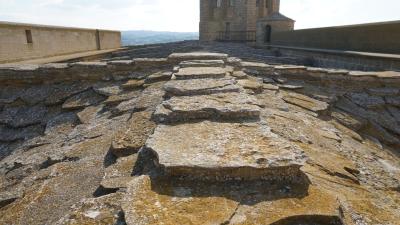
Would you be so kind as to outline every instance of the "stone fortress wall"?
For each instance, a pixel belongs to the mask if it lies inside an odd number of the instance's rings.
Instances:
[[[39,25],[15,23],[4,22],[0,22],[0,63],[6,63],[25,60],[75,53],[98,50],[111,49],[119,48],[121,45],[121,33],[116,31],[89,29],[62,27]]]
[[[271,43],[273,45],[325,49],[348,51],[377,52],[379,53],[398,54],[400,53],[400,26],[400,21],[395,21],[391,22],[375,23],[366,24],[320,28],[278,32],[273,33]]]

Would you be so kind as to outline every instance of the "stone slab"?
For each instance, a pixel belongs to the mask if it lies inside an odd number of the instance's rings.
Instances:
[[[172,80],[164,85],[164,89],[168,96],[182,96],[203,95],[220,93],[235,92],[240,92],[240,87],[236,85],[236,81],[232,79],[193,79],[191,80]]]
[[[217,53],[201,52],[194,52],[190,53],[175,53],[171,54],[168,58],[168,61],[172,61],[176,62],[179,61],[198,60],[222,60],[226,61],[228,57],[228,55],[226,54]]]
[[[290,181],[294,181],[299,177],[300,167],[304,164],[306,157],[303,151],[297,146],[288,142],[270,131],[272,130],[265,124],[251,123],[221,123],[206,121],[197,123],[173,125],[159,125],[147,141],[145,146],[145,150],[154,152],[157,156],[159,166],[164,169],[165,174],[175,177],[184,177],[188,179],[215,179],[220,180],[231,179],[254,180],[260,179],[281,181],[285,180]]]
[[[260,105],[255,97],[242,93],[229,93],[227,94],[222,94],[193,96],[173,97],[170,99],[165,101],[157,107],[157,109],[153,116],[154,119],[159,122],[165,122],[169,123],[173,122],[195,120],[202,119],[221,120],[244,119],[255,119],[259,118],[261,108]]]
[[[304,108],[313,112],[322,112],[328,109],[329,105],[328,103],[317,100],[304,95],[299,94],[295,93],[289,93],[283,97],[283,100],[288,103]]]
[[[341,224],[340,204],[336,196],[321,188],[307,185],[275,185],[268,182],[259,181],[247,182],[188,182],[181,180],[153,180],[146,176],[141,176],[131,181],[128,185],[127,193],[122,205],[127,225],[156,225],[162,220],[162,224],[169,225],[181,224],[204,225],[226,224],[245,225],[255,224],[260,225],[273,225],[303,224],[328,225]]]
[[[225,63],[223,60],[192,60],[190,61],[184,61],[179,64],[179,65],[181,68],[192,67],[224,67]]]
[[[215,67],[188,67],[186,68],[181,68],[178,73],[174,74],[177,80],[178,79],[193,79],[212,78],[224,78],[227,72],[227,70],[223,68]]]

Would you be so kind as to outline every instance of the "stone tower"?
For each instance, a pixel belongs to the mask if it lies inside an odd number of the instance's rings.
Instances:
[[[265,26],[271,23],[271,32],[273,32],[275,27],[279,28],[280,31],[284,24],[288,25],[285,29],[289,30],[294,28],[294,21],[284,16],[279,13],[280,4],[280,0],[200,0],[200,40],[203,41],[225,40],[240,41],[245,41],[252,37],[256,38],[257,23],[260,22],[260,26],[265,25],[262,30],[265,30]],[[286,24],[282,21],[278,25],[275,21],[279,18],[286,18]],[[261,33],[266,34],[264,31],[259,31],[257,34],[261,35]]]

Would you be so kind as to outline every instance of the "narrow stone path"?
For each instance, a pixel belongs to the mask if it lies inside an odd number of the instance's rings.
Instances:
[[[193,54],[177,54],[174,59],[191,59],[180,63],[181,67],[164,86],[166,93],[164,101],[159,105],[153,115],[153,119],[158,124],[154,132],[148,139],[141,153],[154,156],[153,161],[162,174],[156,178],[145,176],[136,178],[128,184],[127,198],[123,205],[127,224],[157,224],[160,220],[165,224],[242,224],[243,216],[252,214],[246,206],[277,198],[289,199],[295,197],[301,198],[307,196],[309,183],[300,168],[305,164],[307,157],[301,148],[273,133],[268,125],[259,118],[264,105],[252,94],[252,85],[240,85],[233,75],[233,69],[226,65],[226,56],[213,54],[208,58],[204,52],[197,60]],[[337,215],[334,211],[339,208],[334,198],[328,208],[320,207],[319,212],[325,215]],[[277,210],[291,204],[300,204],[289,200],[276,205]],[[316,193],[307,198],[314,202],[314,197],[326,195],[318,190],[312,191]],[[280,217],[269,216],[270,223]],[[298,212],[303,212],[301,206]],[[258,220],[253,218],[253,223]],[[327,224],[331,224],[327,218]]]

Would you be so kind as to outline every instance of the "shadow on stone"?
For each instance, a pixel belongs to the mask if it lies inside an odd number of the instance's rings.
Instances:
[[[107,153],[104,158],[103,164],[105,168],[106,168],[116,163],[117,162],[117,158],[113,153],[112,155],[111,149],[110,147],[110,149]]]
[[[276,222],[275,222],[270,225],[343,225],[343,223],[340,218],[339,218],[335,216],[313,215],[299,215],[301,216],[296,216],[285,218]]]
[[[297,182],[271,181],[258,180],[250,181],[241,181],[237,180],[221,181],[187,180],[179,178],[164,177],[160,178],[153,178],[151,181],[151,189],[160,195],[164,195],[179,198],[196,198],[219,197],[227,198],[240,203],[242,205],[247,205],[252,206],[262,202],[290,198],[297,198],[301,199],[307,196],[310,182],[307,176],[302,172]]]

